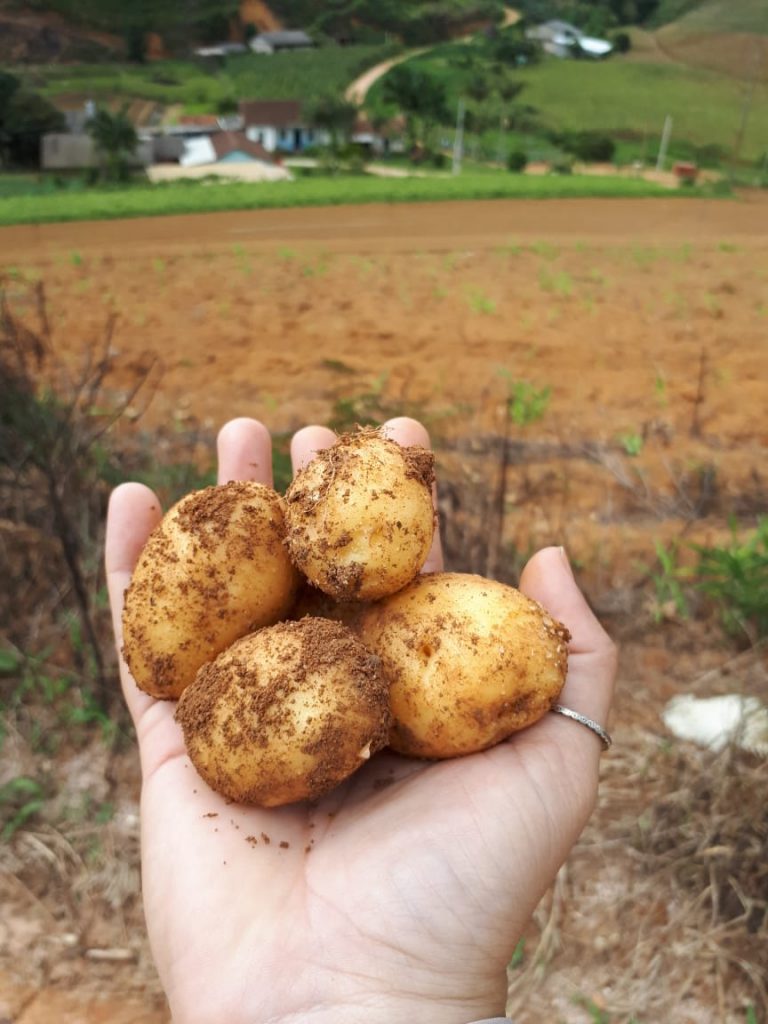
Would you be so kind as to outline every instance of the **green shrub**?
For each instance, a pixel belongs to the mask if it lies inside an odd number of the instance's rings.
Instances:
[[[697,592],[713,600],[720,610],[723,626],[730,635],[744,638],[753,643],[768,635],[768,517],[760,517],[756,531],[744,539],[740,539],[733,524],[731,542],[723,546],[688,544],[686,549],[699,556],[696,565],[682,566],[679,561],[680,547],[676,542],[668,548],[656,543],[657,567],[650,574],[656,588],[657,606],[661,610],[671,603],[679,615],[686,616],[692,606],[688,598]]]
[[[622,31],[615,34],[612,41],[614,48],[617,53],[626,53],[630,51],[632,45],[630,35],[626,32]]]
[[[564,140],[566,147],[575,157],[585,162],[610,162],[613,158],[615,151],[615,141],[609,136],[599,132],[585,131],[572,134]]]
[[[699,557],[695,573],[695,588],[716,602],[720,608],[724,625],[729,633],[746,635],[753,642],[760,637],[768,635],[768,517],[761,517],[754,534],[740,541],[733,526],[731,543],[722,547],[693,545]]]
[[[517,173],[521,173],[526,167],[528,162],[527,155],[520,150],[514,150],[508,155],[507,162],[507,167],[510,172]]]

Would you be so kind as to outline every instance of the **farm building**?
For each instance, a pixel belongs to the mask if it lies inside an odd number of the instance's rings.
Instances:
[[[250,141],[243,132],[219,132],[214,134],[201,136],[186,140],[184,153],[178,163],[183,167],[188,167],[219,163],[244,163],[258,161],[272,167],[276,166],[276,161],[260,144]]]
[[[249,140],[243,132],[220,131],[209,135],[202,135],[183,140],[184,150],[175,165],[156,166],[149,168],[148,175],[152,181],[177,180],[181,178],[196,178],[214,176],[253,181],[267,181],[290,180],[292,176],[262,146]]]
[[[251,49],[254,53],[267,55],[283,51],[290,51],[314,48],[316,44],[312,38],[305,32],[300,30],[283,30],[277,31],[263,32],[253,37],[249,44]]]
[[[545,52],[557,57],[566,58],[580,56],[596,59],[607,57],[613,50],[612,44],[605,40],[589,36],[573,25],[564,21],[554,19],[527,30],[526,36],[540,43]]]
[[[40,156],[40,165],[43,170],[80,170],[98,167],[101,161],[91,136],[83,132],[79,133],[58,132],[44,134],[41,139]],[[145,167],[152,163],[154,157],[152,140],[140,140],[132,159],[128,162],[135,168]]]
[[[239,111],[242,116],[246,135],[249,140],[259,144],[269,152],[281,151],[292,153],[300,153],[311,145],[322,144],[325,140],[325,135],[310,126],[303,114],[301,102],[297,100],[246,100],[239,103]]]

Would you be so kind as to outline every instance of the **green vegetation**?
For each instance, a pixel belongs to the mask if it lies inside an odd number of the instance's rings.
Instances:
[[[388,179],[365,176],[298,179],[293,182],[206,184],[200,182],[121,188],[104,188],[30,196],[17,196],[12,200],[0,200],[0,225],[216,212],[230,210],[322,205],[515,198],[538,199],[569,197],[592,198],[668,196],[675,193],[640,179],[587,176],[522,176],[501,172],[494,174]],[[693,190],[687,190],[687,195],[698,194]]]
[[[128,4],[118,0],[29,0],[26,6],[45,13],[53,11],[75,24],[116,34],[123,39],[131,59],[144,61],[146,33],[152,31],[162,34],[165,45],[171,48],[185,48],[195,41],[228,36],[229,20],[238,10],[238,0],[186,0],[181,4],[174,0],[132,0]]]
[[[709,598],[718,607],[726,633],[753,643],[768,634],[768,518],[760,517],[755,531],[744,538],[733,523],[730,543],[723,545],[686,545],[688,551],[698,556],[694,566],[681,564],[681,546],[675,543],[666,548],[660,544],[656,544],[657,566],[650,574],[656,589],[657,606],[662,614],[664,604],[672,604],[678,615],[688,616],[691,605],[690,594],[697,593]]]
[[[44,802],[44,794],[42,786],[34,779],[24,776],[18,776],[11,779],[0,787],[0,811],[5,822],[0,835],[0,839],[7,842],[16,831],[43,808]]]
[[[676,20],[701,4],[703,0],[660,0],[657,9],[649,21],[649,26],[658,26],[667,24]]]
[[[603,62],[567,61],[549,57],[537,65],[519,68],[514,75],[525,87],[524,104],[511,112],[507,137],[515,149],[519,149],[518,132],[546,139],[565,133],[598,132],[624,143],[617,156],[622,159],[641,157],[655,159],[665,115],[672,115],[674,126],[670,155],[682,158],[691,155],[691,146],[719,147],[718,155],[731,152],[744,101],[744,83],[716,72],[672,63],[658,64],[616,59]],[[471,72],[458,63],[459,44],[449,44],[414,58],[407,65],[429,71],[445,85],[449,108],[455,112],[459,98],[466,93]],[[760,117],[753,116],[747,126],[741,155],[752,162],[764,154],[765,144]],[[755,91],[754,110],[768,107],[768,84],[759,84]],[[381,100],[386,77],[374,86],[373,95]],[[529,158],[540,158],[538,154],[529,153]]]
[[[518,0],[516,6],[530,22],[541,22],[555,18],[564,20],[580,27],[594,35],[604,35],[611,28],[621,25],[642,23],[654,15],[659,4],[659,0]]]
[[[357,45],[345,47],[330,46],[293,53],[278,53],[267,57],[245,54],[228,57],[222,64],[178,60],[154,62],[150,65],[129,64],[51,65],[19,69],[17,73],[49,99],[64,95],[81,95],[98,101],[145,100],[165,104],[181,104],[190,112],[210,112],[241,98],[292,98],[303,99],[329,94],[339,94],[359,72],[394,52],[392,46]]]
[[[696,587],[701,592],[714,600],[720,609],[724,626],[730,634],[745,636],[753,641],[768,634],[768,518],[761,518],[754,533],[745,539],[740,539],[734,525],[730,544],[723,546],[693,546],[699,559],[696,571]]]
[[[0,70],[0,166],[36,166],[39,158],[40,139],[43,133],[60,130],[64,123],[63,115],[40,95],[31,89],[24,87],[20,79],[16,76]]]
[[[528,380],[515,378],[507,368],[501,368],[499,372],[506,384],[507,396],[507,407],[510,420],[518,426],[525,427],[541,419],[547,410],[551,396],[551,387],[538,388]]]
[[[98,109],[88,125],[88,131],[94,142],[100,165],[100,174],[103,179],[116,181],[125,180],[129,177],[129,164],[138,144],[138,135],[124,108],[114,113],[104,109]]]
[[[314,0],[272,0],[271,8],[289,24],[302,26],[316,32],[344,38],[364,40],[386,34],[394,34],[411,46],[446,39],[461,33],[468,26],[488,21],[500,21],[504,7],[503,0],[377,0],[332,0],[321,5]]]
[[[763,0],[700,0],[696,3],[667,0],[662,0],[656,20],[661,23],[660,17],[666,13],[666,21],[677,20],[677,27],[692,32],[738,32],[768,34],[768,8]],[[676,9],[677,11],[673,18],[667,16]]]

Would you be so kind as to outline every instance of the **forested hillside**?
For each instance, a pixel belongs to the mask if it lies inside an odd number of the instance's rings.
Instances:
[[[357,38],[367,33],[390,33],[405,42],[415,44],[445,40],[485,22],[494,22],[502,17],[504,4],[501,0],[333,0],[320,4],[313,0],[274,0],[270,5],[287,24],[299,25],[330,35]]]
[[[303,28],[344,41],[379,41],[386,34],[410,44],[440,41],[501,18],[504,7],[503,0],[333,0],[320,4],[313,0],[278,0],[267,5],[286,26]],[[81,27],[109,32],[125,37],[140,31],[159,33],[172,49],[182,41],[219,39],[228,36],[241,6],[237,0],[80,0],[0,0],[0,12],[12,10],[43,15],[54,13]]]

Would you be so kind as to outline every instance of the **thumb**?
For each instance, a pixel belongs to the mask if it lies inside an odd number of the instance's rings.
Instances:
[[[559,700],[562,704],[605,725],[613,698],[617,663],[616,647],[595,616],[576,582],[564,548],[550,547],[537,552],[526,565],[520,580],[520,590],[544,606],[548,612],[564,624],[571,633],[568,675]]]

